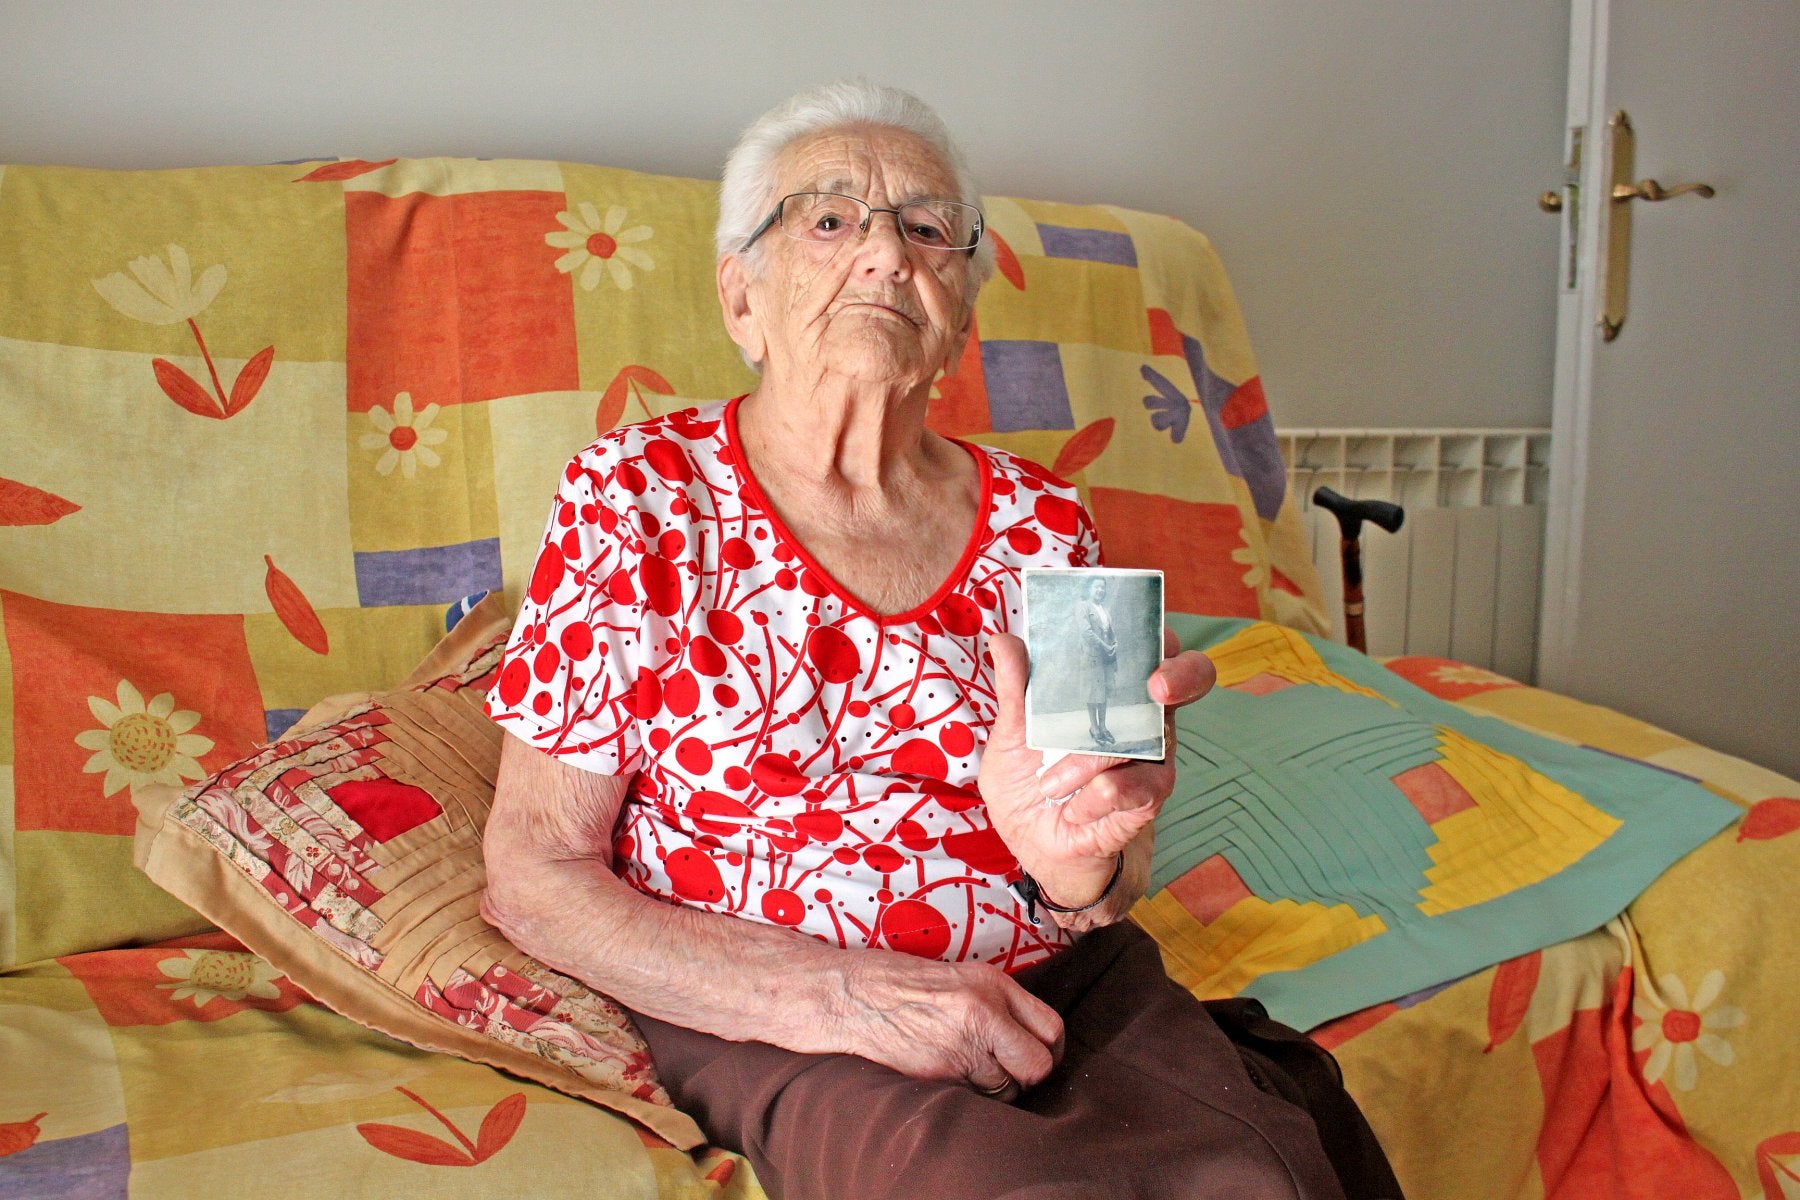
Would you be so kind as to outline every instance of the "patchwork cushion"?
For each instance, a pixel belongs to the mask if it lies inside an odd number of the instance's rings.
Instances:
[[[486,879],[479,839],[491,801],[502,733],[480,710],[480,698],[493,679],[510,624],[499,596],[477,604],[399,690],[337,697],[321,703],[281,739],[185,791],[160,786],[144,792],[136,858],[151,878],[259,954],[311,995],[346,1016],[415,1045],[486,1063],[623,1112],[683,1148],[702,1140],[691,1119],[671,1108],[627,1015],[609,1000],[523,954],[480,917],[478,906]]]
[[[1347,1013],[1422,991],[1596,928],[1618,914],[1671,864],[1737,818],[1741,811],[1685,775],[1542,737],[1440,700],[1353,650],[1267,623],[1169,616],[1186,646],[1205,648],[1219,669],[1218,689],[1177,714],[1179,781],[1159,820],[1150,892],[1133,915],[1160,943],[1171,975],[1203,997],[1253,995],[1283,1021],[1305,1030]],[[1473,671],[1465,687],[1492,688],[1498,676]]]

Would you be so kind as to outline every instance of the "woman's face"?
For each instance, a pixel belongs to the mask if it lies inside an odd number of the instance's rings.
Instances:
[[[801,242],[772,229],[758,244],[763,257],[757,269],[743,269],[744,320],[733,321],[728,272],[720,273],[733,335],[764,363],[764,373],[808,380],[831,374],[907,390],[927,383],[961,350],[969,330],[973,301],[968,254],[920,247],[901,238],[893,214],[874,213],[865,237],[832,244]],[[933,149],[917,136],[888,126],[831,129],[793,143],[778,158],[776,198],[799,191],[835,192],[860,198],[875,208],[894,208],[916,198],[957,198],[953,174]]]

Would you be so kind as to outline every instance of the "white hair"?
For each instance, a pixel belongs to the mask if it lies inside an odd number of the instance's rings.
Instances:
[[[979,195],[965,159],[941,118],[923,100],[905,90],[875,85],[861,79],[831,83],[795,96],[758,117],[745,131],[728,157],[722,173],[715,241],[717,258],[738,252],[777,201],[776,161],[786,148],[807,136],[847,126],[872,125],[896,128],[921,138],[941,157],[951,173],[959,201],[979,206]],[[971,280],[975,291],[993,275],[995,254],[991,240],[984,237],[969,260]],[[747,255],[754,262],[760,244]]]

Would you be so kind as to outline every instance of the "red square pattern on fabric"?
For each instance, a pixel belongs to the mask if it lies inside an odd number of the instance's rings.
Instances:
[[[562,251],[545,243],[545,234],[562,229],[555,217],[568,205],[561,193],[526,191],[390,197],[378,192],[346,193],[348,407],[356,413],[391,404],[398,393],[409,392],[416,406],[475,402],[524,393],[573,390],[580,386],[571,283],[554,265]]]
[[[440,815],[443,808],[424,788],[383,778],[344,781],[329,789],[327,794],[376,841],[384,843]]]
[[[17,745],[15,814],[16,830],[131,835],[137,820],[131,794],[161,772],[188,783],[227,766],[265,738],[264,714],[240,615],[151,614],[61,605],[12,593],[0,593],[0,602],[14,674],[15,729]]]
[[[1453,701],[1490,691],[1524,686],[1518,682],[1499,674],[1450,659],[1426,656],[1407,656],[1389,660],[1384,665],[1391,671],[1438,698]]]
[[[1095,487],[1089,494],[1089,508],[1099,531],[1108,567],[1164,569],[1167,610],[1207,615],[1256,617],[1261,614],[1257,594],[1243,582],[1250,565],[1232,556],[1244,546],[1242,513],[1235,505],[1193,502],[1127,490]]]

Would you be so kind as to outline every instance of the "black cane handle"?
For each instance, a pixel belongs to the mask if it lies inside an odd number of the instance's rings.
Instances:
[[[1366,520],[1391,533],[1397,532],[1403,524],[1405,512],[1401,506],[1382,500],[1354,500],[1344,496],[1327,487],[1320,486],[1313,495],[1313,503],[1332,513],[1338,520],[1343,538],[1351,542],[1360,536],[1361,523]]]

